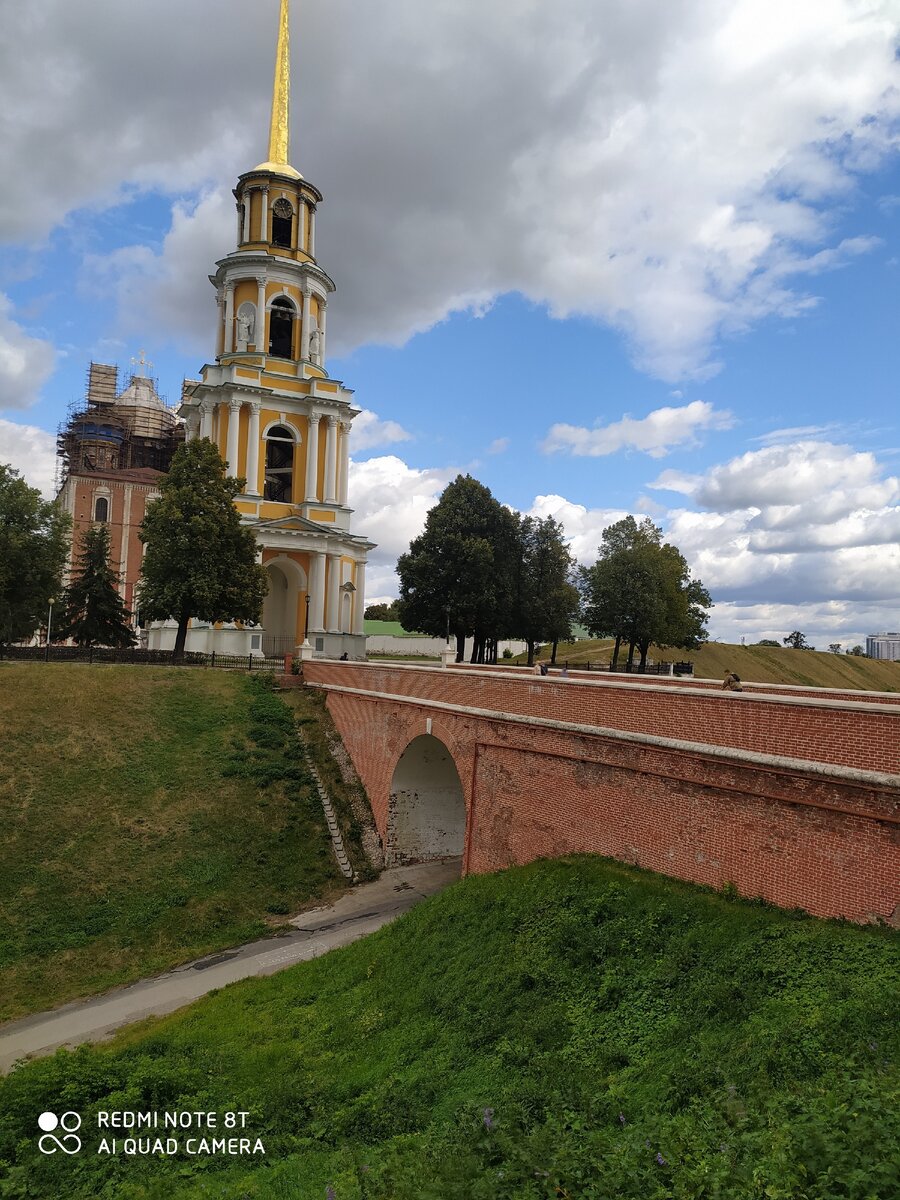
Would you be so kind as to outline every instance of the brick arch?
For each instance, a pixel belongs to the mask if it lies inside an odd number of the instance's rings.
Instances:
[[[461,775],[450,746],[435,732],[429,720],[427,731],[415,733],[406,743],[393,768],[389,790],[385,839],[385,856],[387,865],[441,858],[462,857],[466,842],[467,806]]]

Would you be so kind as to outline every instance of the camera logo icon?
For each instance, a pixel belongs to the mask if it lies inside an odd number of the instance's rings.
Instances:
[[[82,1142],[76,1133],[81,1127],[82,1119],[79,1114],[71,1111],[65,1112],[58,1116],[54,1112],[45,1111],[39,1116],[37,1124],[44,1134],[38,1139],[38,1146],[41,1153],[47,1155],[55,1154],[58,1150],[69,1155],[77,1154],[81,1150]],[[56,1130],[62,1130],[61,1135],[57,1137]]]

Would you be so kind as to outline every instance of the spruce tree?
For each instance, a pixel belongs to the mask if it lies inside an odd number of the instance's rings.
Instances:
[[[79,646],[100,646],[127,648],[135,644],[136,638],[130,623],[131,615],[117,589],[119,575],[110,567],[110,533],[107,525],[99,524],[85,529],[73,576],[63,595],[63,613],[58,632],[60,639],[72,638]]]

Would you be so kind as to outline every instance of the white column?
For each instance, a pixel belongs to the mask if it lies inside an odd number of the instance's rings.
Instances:
[[[328,554],[328,561],[329,572],[328,579],[327,614],[326,629],[330,632],[340,632],[340,590],[341,558],[339,554]]]
[[[194,440],[199,436],[200,416],[198,411],[192,411],[187,416],[185,421],[186,429],[186,441],[190,441]]]
[[[263,242],[267,242],[268,238],[268,187],[263,186],[260,190],[261,203],[259,225],[259,241]]]
[[[237,244],[240,245],[242,240],[243,228],[242,215],[243,217],[242,204],[238,201],[236,204],[237,226]]]
[[[316,209],[314,205],[309,205],[309,221],[307,245],[307,252],[311,258],[315,258],[315,227]]]
[[[349,437],[352,426],[347,422],[342,422],[340,426],[340,454],[338,499],[341,506],[346,507],[348,503],[349,463]]]
[[[307,446],[306,485],[306,500],[315,502],[318,498],[317,493],[318,453],[318,428],[321,414],[310,413],[309,418]]]
[[[354,607],[353,612],[353,633],[359,635],[364,634],[365,584],[365,576],[366,562],[358,562],[356,566],[355,591],[353,598]]]
[[[327,305],[325,301],[320,299],[319,306],[319,320],[318,327],[320,332],[319,341],[319,365],[324,368],[326,360],[326,325]]]
[[[301,338],[300,356],[302,360],[309,360],[311,299],[311,295],[309,287],[304,287],[302,295]]]
[[[296,217],[297,221],[297,249],[304,251],[308,251],[308,208],[306,203],[302,196],[298,198]]]
[[[200,437],[212,440],[213,430],[213,403],[207,400],[203,400],[200,405],[201,417],[201,424]]]
[[[250,495],[260,495],[258,482],[259,472],[260,426],[260,419],[261,403],[253,401],[250,405],[247,466],[247,484],[244,491]]]
[[[242,241],[245,243],[250,241],[251,234],[250,230],[251,224],[250,220],[252,192],[250,188],[246,188],[243,193],[244,217],[242,236]]]
[[[233,352],[234,346],[234,283],[227,283],[225,291],[225,328],[224,353],[229,354]]]
[[[256,277],[258,288],[257,312],[254,333],[254,344],[257,353],[266,354],[268,349],[266,338],[266,276]]]
[[[225,302],[223,290],[217,291],[217,331],[216,335],[217,357],[224,353],[225,337]]]
[[[336,503],[336,497],[337,432],[338,418],[334,416],[328,416],[327,421],[325,457],[325,488],[324,499],[326,503]]]
[[[325,586],[325,552],[314,552],[312,556],[312,568],[310,586],[311,603],[310,608],[310,632],[324,632]]]
[[[228,424],[226,457],[228,465],[228,473],[234,477],[238,475],[238,449],[239,419],[241,404],[240,400],[230,400],[229,405],[229,419]]]

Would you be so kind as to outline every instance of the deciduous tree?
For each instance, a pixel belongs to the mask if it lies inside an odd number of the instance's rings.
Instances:
[[[139,536],[146,545],[139,596],[142,613],[149,619],[174,619],[178,625],[173,657],[176,661],[183,656],[188,624],[192,617],[207,621],[258,621],[267,588],[266,572],[256,561],[257,545],[252,531],[242,525],[233,501],[243,488],[244,480],[226,475],[226,465],[213,444],[206,438],[189,441],[175,453],[169,472],[160,483],[160,497],[149,506]]]
[[[131,616],[117,589],[118,575],[109,565],[110,537],[108,525],[102,524],[87,528],[83,535],[72,579],[64,591],[62,616],[58,632],[61,639],[72,638],[78,645],[89,646],[97,645],[121,648],[134,646],[136,639],[130,623]]]
[[[794,631],[783,638],[783,643],[790,648],[799,649],[815,649],[808,642],[803,633],[799,631]]]
[[[429,511],[423,533],[410,544],[409,551],[399,557],[397,570],[400,577],[399,616],[405,628],[442,637],[449,628],[457,640],[457,661],[463,661],[466,636],[474,636],[472,661],[494,658],[497,638],[507,633],[514,603],[518,554],[518,517],[500,504],[485,486],[469,475],[457,477],[443,492],[438,503]]]
[[[597,563],[580,571],[580,584],[584,601],[583,619],[594,636],[610,636],[615,638],[612,662],[616,667],[622,642],[629,646],[627,669],[632,669],[635,650],[639,648],[643,667],[651,643],[694,649],[706,640],[706,609],[712,604],[709,594],[699,580],[692,580],[687,562],[675,546],[662,542],[662,531],[647,518],[639,523],[631,515],[604,530]]]
[[[38,490],[28,486],[11,466],[0,464],[0,643],[6,644],[29,637],[47,616],[48,602],[58,595],[68,552],[70,520],[54,503],[44,501]]]
[[[575,563],[566,543],[563,526],[551,517],[540,519],[526,517],[521,521],[519,533],[520,547],[519,595],[513,633],[527,642],[528,666],[533,665],[535,644],[545,641],[554,643],[571,637],[571,626],[579,611],[580,603],[579,592],[570,580]]]

